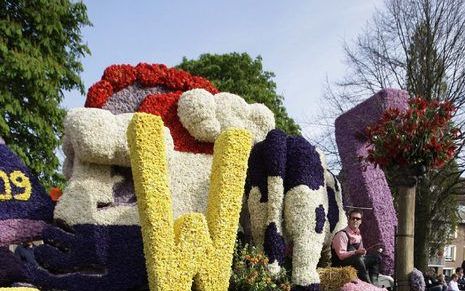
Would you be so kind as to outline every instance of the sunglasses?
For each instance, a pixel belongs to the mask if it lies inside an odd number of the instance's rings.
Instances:
[[[360,217],[351,217],[350,220],[352,220],[359,221],[363,219]]]

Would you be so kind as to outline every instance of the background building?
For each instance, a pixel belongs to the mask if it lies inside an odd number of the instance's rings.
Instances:
[[[457,228],[454,234],[454,236],[450,244],[446,245],[443,253],[438,253],[437,257],[430,258],[429,263],[429,267],[435,267],[438,273],[443,272],[446,276],[450,276],[451,274],[455,272],[455,268],[459,267],[465,259],[465,197],[461,196],[460,200],[459,198],[460,203],[458,211],[459,211],[460,220]]]

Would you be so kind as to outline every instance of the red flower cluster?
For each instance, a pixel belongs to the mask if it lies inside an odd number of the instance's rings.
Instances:
[[[212,154],[214,144],[196,141],[183,126],[179,120],[177,113],[177,103],[183,92],[196,88],[202,88],[213,94],[219,93],[219,91],[211,82],[204,78],[197,76],[193,76],[185,71],[172,68],[168,68],[162,64],[152,64],[140,63],[134,67],[130,65],[112,65],[105,69],[102,80],[91,86],[88,92],[85,107],[89,107],[102,108],[105,104],[110,96],[136,82],[143,87],[155,87],[160,86],[172,92],[161,94],[155,94],[149,95],[143,100],[138,109],[139,112],[146,112],[161,116],[165,124],[169,128],[174,141],[175,149],[179,151]]]
[[[409,100],[409,108],[406,112],[401,112],[397,109],[390,108],[385,111],[381,119],[376,123],[366,128],[366,133],[370,147],[366,160],[385,169],[407,166],[422,165],[428,168],[441,168],[450,160],[454,157],[457,149],[457,144],[461,136],[460,131],[454,127],[451,119],[456,109],[450,101],[440,102],[436,100],[428,101],[419,97],[416,97]]]
[[[101,108],[112,94],[137,82],[143,87],[150,87],[161,86],[174,91],[187,91],[196,88],[202,88],[213,94],[219,93],[217,88],[208,80],[198,76],[193,76],[185,71],[173,68],[168,68],[164,65],[160,64],[152,64],[140,63],[135,67],[128,65],[112,65],[105,69],[102,80],[91,86],[88,92],[85,106],[90,107]]]
[[[105,69],[102,79],[108,81],[112,86],[114,91],[116,92],[134,83],[136,79],[136,70],[130,65],[126,65],[112,65]]]
[[[52,201],[57,202],[60,198],[62,195],[62,190],[60,188],[56,187],[52,187],[50,190],[50,197]]]
[[[101,80],[99,81],[89,88],[86,101],[85,103],[85,107],[89,107],[102,108],[106,102],[109,96],[113,95],[113,89],[112,84],[105,80]]]
[[[163,64],[154,64],[152,65],[144,63],[139,63],[136,67],[137,79],[141,86],[146,87],[154,87],[162,83],[162,79],[165,78],[165,72],[169,69]]]

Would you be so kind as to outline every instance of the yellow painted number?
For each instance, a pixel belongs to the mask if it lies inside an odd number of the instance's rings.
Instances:
[[[3,182],[4,186],[4,193],[0,193],[0,201],[14,200],[25,201],[29,201],[32,191],[32,187],[29,178],[22,172],[17,170],[10,173],[9,175],[3,171],[0,170],[0,178]],[[11,185],[12,183],[15,187],[23,189],[23,192],[12,195],[12,191]],[[11,180],[11,184],[10,183]]]
[[[8,175],[4,172],[0,170],[0,178],[3,182],[4,186],[4,192],[0,193],[0,201],[12,200],[11,188]]]
[[[13,185],[14,185],[19,188],[23,188],[25,192],[14,195],[14,199],[17,200],[26,201],[30,198],[32,190],[31,184],[29,179],[25,174],[20,171],[13,171],[10,175],[10,179]]]

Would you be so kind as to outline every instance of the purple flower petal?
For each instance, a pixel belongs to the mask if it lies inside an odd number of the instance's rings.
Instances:
[[[305,185],[315,191],[324,185],[324,170],[321,163],[318,152],[317,152],[315,147],[302,137],[296,136],[289,136],[287,140],[287,158],[286,177],[284,183],[285,192],[299,185]]]
[[[326,220],[325,219],[325,211],[323,205],[320,204],[315,210],[316,217],[315,218],[315,232],[321,234],[323,231],[324,224]]]
[[[264,248],[265,253],[269,259],[271,263],[278,261],[280,267],[284,263],[286,246],[285,245],[284,238],[277,232],[277,228],[275,222],[271,222],[266,229],[265,233]]]
[[[134,290],[148,286],[147,279],[140,226],[102,226],[86,224],[84,225],[75,225],[70,229],[51,227],[44,231],[44,244],[37,247],[34,251],[40,268],[30,265],[26,265],[33,284],[47,290],[56,289],[73,291],[86,290]]]

